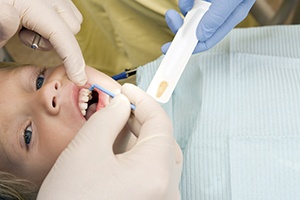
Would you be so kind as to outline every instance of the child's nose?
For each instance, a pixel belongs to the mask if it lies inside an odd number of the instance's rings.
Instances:
[[[60,95],[59,90],[60,92],[61,85],[60,81],[56,80],[46,84],[40,89],[41,95],[41,99],[43,107],[45,107],[46,112],[47,112],[52,115],[56,115],[59,113],[60,109],[59,101]]]

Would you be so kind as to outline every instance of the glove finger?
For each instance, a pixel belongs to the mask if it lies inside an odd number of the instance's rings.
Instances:
[[[74,35],[78,33],[79,32],[82,21],[82,17],[80,13],[73,3],[71,2],[73,1],[62,1],[60,0],[55,7],[56,12],[57,12],[66,23],[67,24]]]
[[[141,89],[131,84],[124,84],[122,87],[121,92],[128,97],[130,101],[136,106],[136,110],[132,112],[135,116],[135,118],[142,127],[140,132],[137,136],[142,140],[145,138],[152,137],[154,133],[158,133],[168,137],[172,138],[172,125],[170,120],[165,112],[158,103]],[[148,131],[142,131],[144,130],[150,130]]]
[[[151,170],[154,175],[153,178],[153,182],[157,182],[155,177],[164,177],[171,182],[172,193],[169,199],[177,199],[180,197],[179,193],[174,194],[174,191],[178,190],[179,183],[182,167],[182,155],[181,150],[172,136],[172,127],[171,122],[162,108],[156,101],[136,86],[129,84],[124,84],[121,90],[129,99],[130,101],[136,105],[136,109],[134,112],[135,118],[141,126],[136,145],[126,154],[126,160],[133,160],[137,159],[139,160],[146,159],[137,167],[141,168],[144,165],[149,166],[149,161],[151,161]]]
[[[246,17],[251,7],[254,3],[254,1],[246,1],[239,5],[232,13],[228,18],[216,31],[212,36],[204,42],[198,42],[198,43],[193,53],[196,53],[201,52],[210,49],[223,39],[234,27]],[[199,31],[197,31],[197,36],[199,33]],[[249,10],[244,10],[247,9]]]
[[[76,6],[73,2],[74,1],[68,0],[67,2],[69,3],[69,7],[72,9],[73,13],[75,16],[77,20],[80,24],[82,23],[83,19],[82,15]]]
[[[19,35],[20,41],[26,45],[26,46],[31,47],[32,44],[34,39],[37,34],[33,31],[28,30],[24,28],[20,30]],[[53,49],[53,47],[50,42],[46,39],[42,37],[41,36],[40,42],[39,42],[37,50],[48,51]]]
[[[177,11],[173,10],[168,10],[165,15],[165,19],[168,26],[173,33],[176,34],[178,30],[182,25],[183,24],[183,20],[179,13]]]
[[[115,140],[118,135],[122,130],[126,124],[129,118],[130,114],[130,105],[128,99],[124,95],[120,94],[115,97],[108,106],[92,115],[90,118],[80,130],[75,140],[79,143],[79,142],[97,149],[93,149],[100,154],[105,154],[109,153],[113,154],[112,147]]]
[[[184,16],[186,15],[188,11],[189,11],[193,8],[194,2],[194,0],[179,0],[178,4],[180,9],[180,10]]]
[[[237,0],[239,1],[231,1],[224,5],[218,2],[213,2],[208,10],[204,15],[199,24],[197,28],[197,36],[199,41],[202,42],[206,41],[209,38],[213,35],[216,31],[227,19],[232,13],[237,6],[239,5],[242,0]]]
[[[77,8],[75,4],[71,1],[70,2],[70,7],[73,11],[73,12],[77,19],[80,24],[83,22],[83,17],[79,10]]]
[[[209,48],[207,45],[207,43],[208,41],[204,42],[198,42],[193,52],[193,54],[194,54],[208,50]]]
[[[15,9],[15,8],[8,4],[4,3],[0,4],[1,9],[0,16],[0,48],[4,46],[7,42],[17,31],[19,27],[19,21],[20,21],[18,12]]]
[[[169,43],[164,44],[161,48],[162,53],[165,54],[166,54],[166,53],[168,50],[171,44],[171,42],[167,42]]]
[[[236,7],[236,8],[220,27],[218,28],[214,34],[218,36],[216,40],[214,42],[210,42],[208,43],[212,43],[207,46],[211,46],[211,44],[215,44],[219,41],[239,23],[244,19],[245,19],[248,14],[250,10],[250,9],[254,3],[254,1],[243,1],[243,2]]]
[[[94,172],[100,169],[104,171],[109,171],[107,168],[111,169],[109,164],[114,165],[110,162],[116,159],[112,152],[113,138],[117,136],[117,134],[120,129],[119,127],[123,126],[130,112],[130,108],[128,99],[122,95],[117,95],[107,107],[94,114],[86,123],[65,150],[61,154],[44,181],[40,190],[39,193],[42,197],[47,196],[48,188],[50,188],[54,191],[60,191],[65,190],[61,194],[57,195],[59,199],[69,199],[68,193],[73,195],[74,193],[80,196],[82,191],[82,187],[86,186],[96,180],[99,176],[94,179],[95,175]],[[74,175],[77,178],[73,179]],[[82,199],[79,196],[78,199]],[[99,177],[105,177],[105,173],[104,176]]]
[[[87,79],[85,72],[85,64],[81,50],[77,41],[75,37],[72,32],[66,24],[57,13],[53,10],[49,9],[47,5],[39,4],[40,7],[32,7],[28,8],[27,13],[30,13],[30,15],[24,15],[22,20],[23,26],[38,33],[50,41],[57,53],[63,61],[66,69],[66,72],[70,80],[74,82],[79,85],[84,85]],[[49,20],[51,22],[55,22],[55,25],[49,24]],[[49,16],[41,18],[40,15]],[[31,19],[40,19],[35,21]]]

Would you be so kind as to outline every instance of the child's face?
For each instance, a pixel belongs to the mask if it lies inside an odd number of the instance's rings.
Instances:
[[[5,69],[0,71],[0,124],[0,170],[12,173],[17,176],[34,182],[40,184],[49,171],[61,152],[63,151],[86,121],[85,117],[81,113],[79,103],[83,97],[79,97],[80,88],[88,88],[92,84],[96,83],[109,90],[116,93],[119,89],[120,85],[109,77],[94,69],[87,67],[88,83],[83,87],[79,87],[71,82],[67,77],[63,66],[47,69],[41,73],[41,67],[27,66],[13,69]],[[99,102],[97,109],[108,104],[109,97],[103,93],[99,93]],[[96,108],[91,105],[88,112],[95,112]]]

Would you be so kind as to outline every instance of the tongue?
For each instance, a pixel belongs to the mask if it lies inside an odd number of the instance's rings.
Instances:
[[[91,105],[90,105],[87,110],[86,115],[86,119],[88,120],[92,115],[93,114],[96,112],[97,108],[97,104],[95,103]]]

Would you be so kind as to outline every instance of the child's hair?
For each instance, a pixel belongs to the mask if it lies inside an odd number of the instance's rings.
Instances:
[[[4,172],[0,172],[0,199],[7,200],[35,200],[37,197],[38,191],[38,187],[34,184],[26,180],[16,178],[14,175]]]

